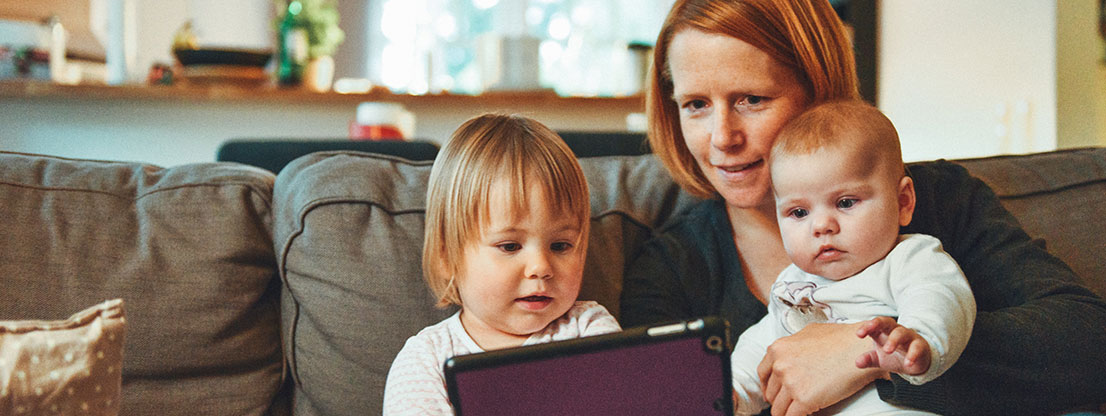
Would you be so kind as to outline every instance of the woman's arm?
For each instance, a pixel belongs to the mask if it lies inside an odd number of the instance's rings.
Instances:
[[[731,227],[720,201],[705,201],[674,226],[646,244],[642,252],[631,262],[626,271],[621,299],[621,323],[627,328],[644,324],[718,314],[730,323],[731,340],[736,341],[741,333],[765,316],[767,309],[749,290],[744,281],[736,248],[729,233],[724,231]],[[857,337],[855,327],[848,324],[810,325],[799,333],[776,341],[772,346],[768,365],[762,364],[760,368],[780,370],[771,378],[775,383],[768,402],[773,402],[781,390],[787,394],[780,401],[789,403],[778,408],[787,410],[796,399],[795,411],[816,410],[846,398],[886,372],[856,369],[854,358],[871,348],[871,342]],[[823,359],[828,355],[843,357],[835,361]]]
[[[910,167],[918,193],[918,203],[913,223],[903,231],[926,233],[939,237],[947,251],[957,260],[968,279],[976,299],[978,312],[971,338],[961,358],[947,373],[930,383],[916,387],[894,376],[890,382],[878,382],[877,387],[883,400],[945,414],[1048,414],[1082,405],[1106,402],[1106,362],[1101,351],[1106,342],[1106,303],[1078,283],[1079,279],[1063,262],[1048,253],[1025,233],[1011,214],[1003,208],[994,193],[981,181],[970,176],[964,168],[947,162],[936,162]]]
[[[686,263],[679,260],[680,256],[672,252],[679,251],[678,246],[669,235],[662,235],[648,241],[641,252],[629,264],[623,278],[623,287],[620,297],[620,306],[621,310],[620,323],[625,328],[672,320],[693,318],[695,314],[678,278],[684,274],[680,269],[686,269]]]
[[[720,316],[730,322],[730,342],[735,342],[740,334],[766,314],[766,308],[749,290],[744,281],[736,247],[729,232],[724,230],[732,229],[721,200],[706,200],[695,206],[674,223],[644,245],[641,251],[629,262],[624,276],[619,318],[624,328],[667,321],[688,319],[712,315]]]

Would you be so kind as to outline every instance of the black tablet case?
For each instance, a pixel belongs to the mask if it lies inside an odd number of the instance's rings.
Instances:
[[[449,399],[457,415],[646,415],[733,415],[730,351],[727,324],[721,318],[709,317],[675,323],[633,328],[616,333],[453,357],[446,361],[444,368]]]

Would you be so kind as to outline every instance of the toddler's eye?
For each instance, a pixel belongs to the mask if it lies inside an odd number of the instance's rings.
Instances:
[[[836,207],[843,209],[847,209],[853,207],[859,201],[855,198],[844,198],[839,200]]]
[[[503,243],[496,246],[501,250],[507,252],[513,252],[521,250],[522,246],[517,243],[512,242],[510,243]]]
[[[799,219],[806,217],[809,214],[807,210],[802,208],[794,208],[788,212],[788,216],[793,217]]]
[[[564,252],[569,250],[572,248],[572,244],[567,242],[556,242],[551,245],[551,249],[556,252]]]

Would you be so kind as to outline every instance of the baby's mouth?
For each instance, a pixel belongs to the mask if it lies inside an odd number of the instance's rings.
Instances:
[[[820,248],[816,258],[823,260],[828,260],[836,258],[845,253],[845,252],[837,249],[831,246],[824,246]]]

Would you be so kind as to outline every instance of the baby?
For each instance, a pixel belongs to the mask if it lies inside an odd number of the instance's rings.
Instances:
[[[771,152],[770,167],[778,223],[785,249],[793,263],[780,274],[771,290],[767,316],[740,336],[732,356],[735,397],[738,414],[757,414],[767,406],[757,368],[772,341],[799,331],[808,323],[851,323],[864,321],[857,336],[872,338],[874,349],[856,359],[859,368],[879,367],[918,385],[935,379],[953,364],[965,348],[975,320],[975,302],[964,274],[935,237],[919,234],[899,235],[899,227],[910,224],[915,204],[913,182],[906,173],[896,132],[891,122],[877,109],[860,101],[840,101],[818,105],[791,121],[781,130]],[[873,383],[849,398],[823,411],[828,413],[905,414],[916,412],[881,401]]]
[[[459,312],[409,338],[391,366],[385,387],[384,414],[453,414],[444,383],[443,363],[452,356],[620,331],[619,325],[604,307],[595,302],[576,302],[581,286],[589,231],[590,203],[586,180],[573,153],[556,133],[532,119],[519,116],[490,114],[476,117],[461,125],[438,155],[431,170],[428,186],[423,268],[429,287],[439,300],[438,306],[459,305]]]

